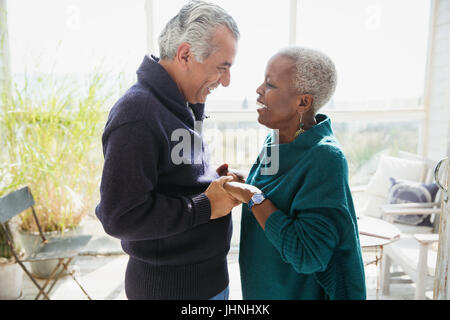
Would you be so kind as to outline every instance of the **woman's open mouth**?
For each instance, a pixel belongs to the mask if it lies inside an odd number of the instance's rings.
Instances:
[[[257,111],[261,111],[269,109],[268,108],[268,107],[262,103],[258,101],[256,101],[256,105],[258,106]]]

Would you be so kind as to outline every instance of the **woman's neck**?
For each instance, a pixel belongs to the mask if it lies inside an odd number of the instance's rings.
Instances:
[[[293,131],[292,129],[279,129],[278,132],[279,144],[286,144],[292,142],[295,138],[295,136],[296,130]]]
[[[296,136],[295,136],[297,131],[299,130],[299,125],[298,123],[295,127],[291,127],[279,129],[278,135],[279,137],[279,143],[282,144],[286,144],[291,142],[295,140]],[[303,130],[307,131],[308,130],[312,127],[317,124],[317,122],[315,118],[315,116],[314,116],[307,118],[303,117]]]

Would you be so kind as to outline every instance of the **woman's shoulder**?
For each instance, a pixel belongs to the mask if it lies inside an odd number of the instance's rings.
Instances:
[[[337,161],[346,161],[344,153],[339,143],[333,136],[329,136],[324,138],[317,144],[311,148],[311,152],[317,159],[315,160],[323,160],[328,161],[332,160]]]
[[[328,141],[323,141],[311,148],[309,155],[312,161],[310,163],[310,169],[320,175],[324,174],[327,175],[331,172],[335,173],[340,172],[344,173],[348,172],[348,163],[344,153],[341,147],[334,141],[330,140]]]

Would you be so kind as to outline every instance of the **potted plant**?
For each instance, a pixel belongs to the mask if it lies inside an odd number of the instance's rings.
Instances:
[[[19,299],[22,294],[23,272],[21,268],[16,262],[13,255],[12,251],[7,242],[8,238],[5,232],[7,232],[0,226],[0,300],[10,300]],[[23,254],[15,242],[14,244],[16,251],[19,255]],[[6,227],[8,232],[11,232],[8,221]]]
[[[101,135],[106,116],[104,106],[110,96],[105,89],[105,76],[97,72],[89,78],[85,86],[80,85],[73,78],[58,79],[52,75],[40,74],[36,77],[25,75],[24,80],[14,82],[15,91],[12,96],[3,95],[0,111],[0,146],[3,155],[0,163],[0,194],[9,192],[21,185],[28,185],[35,200],[35,210],[43,230],[48,238],[83,232],[79,229],[87,212],[93,212],[97,200],[98,188],[103,160],[101,152]],[[22,213],[19,233],[22,244],[26,252],[41,242],[37,232],[37,228],[30,210]],[[57,261],[31,262],[32,273],[40,277],[47,278],[56,265]]]

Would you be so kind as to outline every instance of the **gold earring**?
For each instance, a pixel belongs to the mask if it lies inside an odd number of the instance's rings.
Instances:
[[[300,114],[300,119],[299,130],[297,130],[294,136],[295,139],[298,135],[299,135],[305,132],[304,128],[303,130],[304,124],[302,121],[303,113]]]

